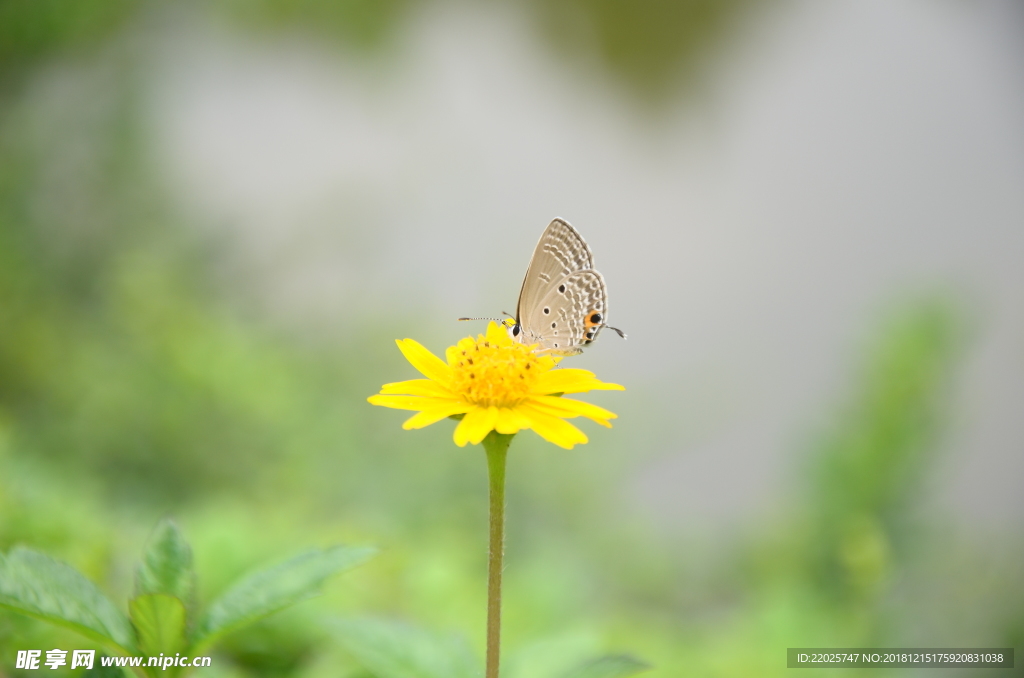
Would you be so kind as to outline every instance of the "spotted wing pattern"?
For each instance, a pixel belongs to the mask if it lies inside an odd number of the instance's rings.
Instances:
[[[593,256],[588,246],[582,237],[573,227],[563,220],[556,218],[547,226],[534,251],[522,286],[516,313],[516,318],[522,318],[524,313],[530,313],[551,289],[555,289],[561,280],[573,273],[583,270],[593,269]]]
[[[600,273],[594,270],[581,270],[567,275],[547,290],[543,298],[519,318],[522,341],[528,344],[539,344],[541,348],[557,354],[566,355],[576,354],[596,339],[607,313],[607,293],[604,280]]]

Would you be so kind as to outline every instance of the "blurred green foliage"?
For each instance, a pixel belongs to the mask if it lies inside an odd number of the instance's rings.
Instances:
[[[0,551],[23,544],[72,564],[115,600],[131,597],[133,561],[154,524],[170,510],[179,517],[194,547],[199,600],[212,600],[252,566],[309,544],[368,543],[382,546],[382,555],[313,600],[224,638],[208,676],[385,678],[338,638],[331,616],[396,616],[426,627],[413,635],[458,647],[482,648],[485,551],[485,473],[482,454],[453,447],[443,424],[409,435],[394,416],[364,403],[403,363],[391,340],[409,331],[366,318],[348,341],[297,339],[263,323],[212,281],[210,264],[221,246],[191,231],[166,200],[147,159],[130,65],[117,60],[100,84],[72,91],[61,111],[41,101],[30,85],[46,64],[74,63],[126,30],[145,5],[128,1],[0,0],[0,75],[8,85],[0,104]],[[1021,644],[1023,607],[1013,546],[996,562],[989,545],[940,528],[921,506],[921,486],[936,463],[966,328],[944,300],[901,305],[869,351],[856,389],[808,449],[800,494],[792,509],[715,553],[638,532],[605,508],[623,455],[597,440],[585,454],[613,462],[585,465],[579,456],[554,454],[521,435],[510,458],[509,539],[505,621],[508,667],[521,677],[567,673],[598,652],[628,648],[656,664],[658,676],[781,676],[786,646],[936,643]],[[552,43],[575,58],[595,56],[637,93],[663,92],[722,39],[746,2],[561,2],[529,4]],[[365,47],[384,46],[412,2],[225,2],[226,15],[263,30],[314,31]],[[88,647],[68,632],[0,610],[0,672],[11,676],[16,649]]]
[[[960,347],[952,310],[939,301],[901,312],[878,344],[864,374],[862,391],[830,433],[819,442],[810,501],[815,522],[810,533],[816,577],[822,586],[848,600],[870,599],[881,591],[892,567],[914,546],[915,505],[934,458],[934,450],[948,415],[944,398],[951,368]]]
[[[0,0],[0,86],[9,79],[16,79],[26,73],[33,65],[56,53],[67,53],[90,48],[117,31],[143,3],[136,0]]]
[[[287,30],[313,31],[325,38],[362,48],[376,48],[386,43],[405,14],[417,5],[407,0],[339,0],[335,2],[323,2],[319,0],[254,0],[223,0],[224,9],[235,19],[252,29],[277,32]]]
[[[709,51],[728,38],[738,18],[756,4],[746,0],[503,0],[506,5],[531,17],[553,53],[574,61],[593,61],[601,66],[634,97],[647,104],[665,102],[677,91],[679,84],[696,76]],[[422,9],[424,5],[404,0],[340,0],[332,3],[319,0],[222,0],[222,5],[229,15],[251,27],[270,31],[299,30],[358,47],[381,47],[392,39],[412,11]],[[500,4],[490,0],[476,3],[483,6]]]
[[[557,0],[532,2],[528,5],[536,14],[552,47],[558,52],[574,58],[582,54],[600,63],[634,94],[649,102],[666,101],[675,91],[679,84],[695,77],[711,52],[728,37],[738,18],[755,4],[746,0]]]
[[[696,76],[709,51],[727,38],[738,19],[757,4],[747,0],[505,0],[506,4],[531,16],[553,52],[575,61],[581,58],[599,63],[635,96],[648,103],[667,100],[681,82]],[[84,55],[152,8],[137,0],[0,0],[0,86],[6,81],[18,81],[30,68],[55,56]],[[425,5],[407,0],[220,0],[214,6],[238,24],[263,32],[291,31],[318,35],[337,44],[373,51],[391,43],[411,14]],[[206,3],[190,3],[201,8]]]
[[[159,522],[135,571],[135,584],[126,617],[95,585],[74,568],[23,546],[0,555],[0,607],[74,631],[119,657],[161,657],[155,668],[148,659],[136,673],[145,676],[188,674],[195,664],[176,665],[178,657],[202,658],[224,636],[317,594],[325,579],[361,563],[373,554],[373,549],[341,546],[306,552],[283,563],[248,576],[234,584],[200,613],[193,591],[195,578],[190,547],[176,526],[169,519]],[[102,658],[85,670],[100,671]]]

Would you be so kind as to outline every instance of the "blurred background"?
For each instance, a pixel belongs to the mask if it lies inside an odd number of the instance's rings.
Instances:
[[[416,377],[392,341],[412,336],[436,352],[482,327],[454,319],[512,311],[529,255],[550,218],[565,217],[585,235],[610,289],[610,321],[630,334],[626,342],[609,333],[573,363],[628,389],[590,397],[621,415],[612,431],[586,427],[592,443],[564,452],[525,432],[511,448],[504,642],[510,677],[541,677],[596,652],[629,650],[653,663],[659,677],[783,675],[787,646],[1017,647],[1024,646],[1024,6],[1011,0],[902,2],[529,0],[280,0],[150,3],[133,0],[0,0],[0,549],[24,544],[76,565],[118,602],[130,591],[133,562],[160,516],[174,515],[193,546],[204,601],[241,572],[309,546],[341,542],[378,545],[379,557],[332,583],[325,596],[229,638],[203,676],[303,678],[368,676],[333,642],[325,618],[369,615],[403,619],[440,634],[461,634],[483,654],[486,486],[482,449],[451,444],[452,421],[414,432],[401,431],[404,414],[365,403],[382,383]],[[86,641],[0,610],[0,674],[11,676],[17,648],[90,647]]]

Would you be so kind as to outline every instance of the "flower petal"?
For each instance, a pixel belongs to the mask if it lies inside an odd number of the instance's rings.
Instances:
[[[476,344],[476,340],[471,336],[460,340],[453,346],[446,348],[446,356],[449,366],[454,366],[462,359],[463,355],[474,348]]]
[[[592,371],[575,368],[565,368],[546,372],[541,375],[533,388],[534,392],[542,394],[563,393],[578,393],[593,390],[626,390],[621,385],[603,382],[597,379]]]
[[[496,323],[492,321],[488,325],[486,332],[486,336],[487,340],[499,346],[504,346],[511,345],[513,342],[507,330],[504,326],[500,326]]]
[[[517,433],[520,429],[530,428],[530,419],[516,408],[499,408],[498,415],[494,427],[497,432],[503,434],[512,434]]]
[[[558,356],[547,354],[538,355],[538,362],[539,374],[543,374],[555,369],[562,358],[562,356]]]
[[[584,416],[601,425],[611,428],[611,424],[607,420],[617,418],[617,415],[605,409],[593,404],[568,398],[549,396],[535,396],[529,402],[537,408],[553,416],[564,418],[573,418],[577,416]]]
[[[371,404],[398,409],[413,410],[424,410],[448,404],[455,400],[411,395],[373,395],[367,399]]]
[[[485,408],[475,407],[467,412],[456,428],[453,437],[456,444],[461,447],[468,443],[479,444],[493,428],[498,415],[498,407]]]
[[[439,383],[443,386],[448,386],[452,379],[452,372],[450,367],[443,361],[413,339],[396,340],[400,350],[409,362],[425,376]]]
[[[465,413],[473,407],[471,404],[459,402],[452,402],[447,404],[434,407],[421,411],[403,423],[403,429],[408,430],[421,428],[430,425],[455,414]]]
[[[560,418],[551,415],[536,408],[524,403],[517,409],[530,419],[530,428],[547,441],[566,449],[572,449],[575,444],[588,442],[587,436],[572,424]]]
[[[399,382],[389,383],[382,386],[381,390],[381,394],[392,395],[410,395],[425,396],[441,398],[452,398],[456,397],[453,393],[436,382],[429,379],[417,379]]]

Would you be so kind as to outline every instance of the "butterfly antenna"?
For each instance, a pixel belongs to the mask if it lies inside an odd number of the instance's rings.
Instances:
[[[605,327],[607,327],[617,333],[620,337],[624,339],[624,340],[627,339],[627,335],[620,329],[611,326],[605,325]]]
[[[480,317],[460,317],[457,321],[469,321],[486,320],[499,322],[499,323],[504,321],[500,318]]]

